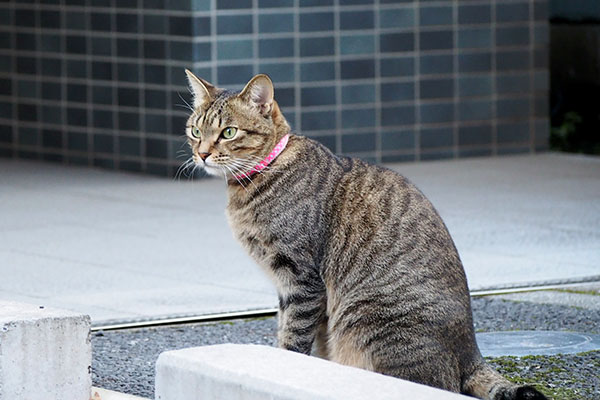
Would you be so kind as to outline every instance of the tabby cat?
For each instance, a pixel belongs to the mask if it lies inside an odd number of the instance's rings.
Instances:
[[[186,131],[193,153],[193,160],[210,174],[224,176],[228,187],[227,215],[235,236],[275,283],[279,296],[278,341],[281,348],[307,354],[314,353],[335,362],[485,399],[546,399],[533,387],[513,385],[485,363],[476,344],[466,278],[457,250],[440,216],[420,191],[404,177],[383,167],[370,165],[358,159],[339,157],[315,141],[292,133],[275,100],[272,82],[266,75],[257,75],[238,93],[218,88],[186,71],[194,100]]]

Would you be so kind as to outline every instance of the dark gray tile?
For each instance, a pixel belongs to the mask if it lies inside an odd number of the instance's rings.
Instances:
[[[114,119],[111,111],[99,110],[94,110],[92,115],[93,119],[93,125],[95,128],[112,129],[114,128]]]
[[[335,129],[336,121],[335,111],[313,111],[309,112],[302,112],[301,117],[301,121],[302,131],[325,130],[331,130]]]
[[[294,38],[277,38],[273,39],[259,39],[259,58],[271,58],[290,57],[294,56]]]
[[[315,13],[304,13],[300,14],[299,27],[301,32],[328,31],[333,30],[334,24],[334,17],[332,12],[319,12]]]
[[[400,101],[413,100],[415,95],[415,87],[414,82],[401,82],[397,83],[395,82],[393,83],[382,83],[380,86],[380,94],[382,102],[387,102]]]
[[[62,97],[62,93],[61,95],[62,89],[60,83],[46,82],[42,82],[41,86],[42,98],[49,100],[60,100]]]
[[[136,88],[127,88],[121,87],[117,89],[117,99],[118,105],[122,106],[139,107],[139,90]]]
[[[19,80],[17,83],[17,95],[21,98],[35,98],[39,97],[37,86],[36,82],[31,80]]]
[[[381,34],[380,39],[380,51],[384,53],[387,52],[395,52],[414,51],[414,35],[411,31],[406,33],[397,33]]]
[[[109,62],[93,61],[91,67],[92,65],[92,78],[99,80],[112,80],[113,77],[112,72],[112,64]]]
[[[486,145],[479,145],[483,147],[471,148],[458,148],[459,157],[463,158],[476,157],[488,157],[492,155],[492,150],[490,144]]]
[[[113,104],[113,91],[112,87],[108,86],[92,86],[92,99],[93,103],[100,104]]]
[[[41,105],[41,121],[45,123],[56,124],[63,124],[62,113],[62,108],[53,106]]]
[[[336,103],[336,90],[335,86],[324,86],[322,87],[310,87],[301,89],[301,106],[307,106],[331,105]]]
[[[380,71],[382,77],[403,76],[410,76],[414,75],[414,66],[415,62],[413,57],[395,57],[393,58],[382,58],[380,61]]]
[[[458,20],[459,24],[472,24],[487,23],[491,22],[491,6],[488,4],[475,5],[465,4],[460,4],[458,7]]]
[[[341,79],[356,79],[373,78],[375,74],[375,61],[371,59],[361,60],[347,60],[341,62]]]
[[[342,110],[341,122],[344,129],[351,128],[374,127],[376,124],[376,112],[374,108],[365,108],[361,109],[356,109]]]
[[[550,108],[549,99],[547,95],[539,95],[541,96],[536,96],[534,100],[534,116],[536,117],[540,117],[547,118],[550,113]]]
[[[398,129],[391,131],[385,131],[381,133],[382,148],[384,151],[401,150],[407,150],[414,149],[415,145],[415,133],[411,130],[407,130]]]
[[[340,52],[342,55],[355,54],[363,54],[374,53],[375,47],[375,39],[374,35],[353,35],[351,36],[344,36],[340,38]]]
[[[311,136],[311,140],[312,139],[317,141],[326,147],[330,150],[335,153],[336,151],[336,137],[333,135],[327,135],[325,136]]]
[[[419,82],[420,92],[420,99],[450,98],[454,96],[454,79],[424,79]]]
[[[299,0],[299,6],[302,7],[308,7],[327,6],[332,6],[334,2],[333,0]]]
[[[424,55],[420,56],[420,60],[419,67],[421,75],[434,74],[450,74],[454,72],[454,62],[453,55],[445,54],[440,55]]]
[[[379,11],[379,17],[380,21],[379,23],[381,28],[409,28],[415,26],[415,21],[414,8],[410,7],[411,8],[387,9]]]
[[[233,66],[219,66],[217,71],[218,85],[224,85],[245,84],[253,75],[253,70],[252,65],[237,65]]]
[[[67,84],[67,100],[70,102],[87,102],[87,86],[82,84]]]
[[[217,41],[217,56],[219,60],[233,60],[251,58],[253,57],[253,40],[230,40],[226,41]]]
[[[528,143],[530,139],[530,127],[529,122],[525,121],[526,122],[508,123],[499,123],[497,126],[497,141],[499,144],[514,143]]]
[[[459,120],[462,121],[487,120],[491,119],[493,111],[492,102],[489,100],[476,99],[474,100],[464,100],[460,101],[458,105],[459,111]]]
[[[493,130],[491,124],[482,124],[484,125],[470,126],[460,126],[458,130],[458,134],[459,146],[486,145],[492,144],[492,134]]]
[[[87,28],[86,24],[87,18],[85,13],[77,11],[66,11],[66,18],[65,27],[71,30],[86,30]]]
[[[13,114],[12,116],[13,110],[13,104],[9,102],[1,101],[0,102],[0,118],[5,118],[3,119],[12,120],[13,118]]]
[[[216,8],[219,10],[244,9],[248,9],[252,8],[252,0],[216,0]]]
[[[18,120],[23,121],[31,121],[33,122],[38,121],[38,109],[36,105],[30,104],[17,104],[17,116]],[[2,106],[7,108],[6,109],[10,111],[13,107],[7,107],[3,104]],[[8,118],[12,118],[9,115]]]
[[[492,55],[488,51],[483,53],[459,54],[458,58],[459,72],[482,72],[491,71],[492,65]]]
[[[499,94],[520,93],[524,94],[529,93],[530,89],[530,80],[529,73],[520,73],[518,74],[498,74],[496,78],[496,89]]]
[[[63,144],[63,136],[61,131],[52,129],[43,129],[41,133],[42,135],[42,146],[49,148],[62,148]]]
[[[205,34],[209,34],[210,30],[207,32],[206,23],[210,28],[210,20],[206,18],[194,20],[192,18],[185,16],[169,16],[169,34],[177,36],[192,36],[193,31],[195,34],[197,29],[199,30],[198,34],[202,36],[202,31]]]
[[[17,139],[17,143],[21,145],[25,145],[36,146],[40,143],[40,133],[38,129],[33,128],[19,127],[18,132]]]
[[[445,30],[441,31],[422,31],[419,33],[420,47],[421,50],[436,50],[451,49],[454,47],[453,34],[451,30]]]
[[[165,94],[163,90],[146,89],[144,92],[144,105],[146,108],[165,109],[167,103]]]
[[[498,51],[496,57],[496,68],[498,71],[521,70],[525,70],[530,69],[529,52],[525,50],[521,51]]]
[[[66,40],[66,49],[68,53],[83,54],[87,52],[87,49],[85,37],[81,36],[67,35]]]
[[[295,92],[296,92],[295,88],[276,88],[275,92],[276,96],[275,97],[280,107],[284,108],[287,107],[293,107],[295,104]]]
[[[276,14],[261,14],[259,17],[259,32],[264,33],[289,32],[293,32],[294,28],[294,15],[290,13],[280,13]]]
[[[172,41],[168,44],[169,54],[169,58],[174,60],[187,61],[191,61],[193,54],[192,42],[188,41]]]
[[[164,140],[148,138],[145,140],[146,156],[152,158],[167,159],[167,142]]]
[[[113,29],[111,15],[107,13],[92,12],[90,16],[91,31],[99,31],[108,32]]]
[[[497,118],[514,118],[525,117],[529,116],[529,99],[501,99],[497,101]]]
[[[375,88],[374,84],[360,84],[358,85],[348,85],[342,86],[342,104],[349,104],[368,103],[375,102]]]
[[[87,110],[83,108],[73,108],[69,107],[67,110],[67,124],[71,125],[80,126],[87,126],[88,122],[87,117]]]
[[[295,79],[295,67],[293,63],[282,63],[276,62],[274,63],[261,63],[259,66],[259,72],[269,75],[272,80],[276,83],[281,82],[293,82]]]
[[[13,48],[12,41],[12,36],[14,36],[12,32],[6,31],[1,31],[0,34],[0,49],[11,49]],[[30,44],[33,49],[35,49],[35,38],[32,34],[31,37],[34,41]],[[19,44],[18,42],[15,48],[19,48]],[[5,60],[8,56],[2,56]]]
[[[547,21],[549,17],[549,8],[551,3],[547,1],[536,1],[538,2],[534,2],[534,20],[537,21]]]
[[[452,127],[442,127],[440,128],[425,128],[421,129],[420,134],[420,147],[423,149],[427,149],[445,147],[449,147],[453,146],[454,142],[454,135]]]
[[[302,63],[300,66],[300,77],[301,81],[316,81],[331,80],[335,79],[335,68],[333,62],[311,62],[307,63]]]
[[[496,22],[508,22],[525,21],[529,20],[529,6],[528,2],[510,3],[503,3],[501,2],[496,5]]]
[[[36,36],[32,34],[26,33],[22,33],[18,32],[16,35],[16,49],[23,50],[36,50]],[[6,35],[4,41],[7,43],[2,47],[6,48],[10,48],[9,41],[9,37],[10,36]],[[69,49],[67,46],[67,52]],[[68,38],[67,43],[68,45]]]
[[[117,38],[117,55],[123,57],[127,57],[134,58],[138,57],[139,49],[138,40],[130,39],[125,39]]]
[[[44,29],[46,28],[53,29],[59,29],[61,26],[61,20],[59,11],[49,10],[40,10],[40,27]]]
[[[422,152],[420,155],[420,161],[440,160],[447,159],[453,159],[454,157],[454,153],[452,149],[447,149],[445,150],[438,150]]]
[[[462,76],[458,78],[459,92],[459,96],[467,97],[472,96],[488,96],[492,94],[492,80],[491,75],[485,74],[487,75],[472,75]]]
[[[6,79],[2,78],[1,80],[0,78],[0,95],[4,95],[9,96],[12,94],[12,79]]]
[[[144,32],[150,34],[163,34],[167,33],[168,16],[164,15],[157,15],[143,14],[143,22]]]
[[[158,59],[160,60],[165,59],[166,54],[166,50],[165,41],[161,40],[143,40],[143,54],[144,58],[149,59]]]
[[[341,6],[350,5],[372,4],[376,1],[374,0],[340,0],[339,3]]]
[[[374,151],[376,146],[376,135],[373,133],[362,133],[360,134],[352,134],[350,135],[346,134],[342,136],[342,153],[350,153],[361,152]]]
[[[300,54],[302,57],[311,56],[320,56],[335,55],[335,47],[334,38],[331,36],[325,36],[327,37],[304,38],[300,39]]]
[[[294,5],[294,0],[259,0],[258,4],[259,8],[278,8],[293,7]]]
[[[221,15],[217,16],[217,34],[221,35],[224,34],[249,34],[253,32],[253,24],[252,15],[248,14],[244,15]]]
[[[118,126],[119,130],[139,131],[140,127],[139,120],[139,114],[130,112],[120,111],[118,114]]]
[[[500,27],[496,29],[496,46],[525,46],[529,44],[529,26],[511,26],[509,27]]]
[[[156,84],[166,84],[166,68],[162,65],[150,65],[146,64],[144,67],[144,81],[149,83]]]
[[[142,172],[142,167],[141,162],[137,161],[125,160],[121,160],[119,163],[119,170],[137,173]]]
[[[111,42],[110,38],[100,37],[92,37],[91,39],[92,55],[110,56],[112,51]]]
[[[468,28],[460,29],[458,33],[458,48],[487,48],[491,47],[492,43],[491,36],[491,27],[483,27],[481,28]]]
[[[384,163],[392,163],[409,162],[413,162],[416,160],[416,156],[413,152],[408,154],[383,154],[380,160]]]
[[[15,25],[22,27],[35,27],[35,13],[33,10],[25,9],[16,9],[14,12]]]
[[[545,48],[539,48],[534,50],[534,68],[538,69],[539,68],[548,68],[549,62],[549,58],[548,49],[544,47]]]
[[[86,133],[82,132],[68,132],[67,137],[67,149],[72,150],[86,152],[88,151],[88,137]]]
[[[450,122],[454,120],[454,104],[451,102],[441,102],[439,103],[425,104],[421,104],[419,107],[420,119],[421,123],[435,123]]]
[[[427,7],[421,6],[419,10],[419,21],[421,26],[444,25],[451,25],[453,20],[452,7],[448,6]]]
[[[114,150],[113,136],[105,134],[95,134],[93,137],[93,149],[94,153],[112,153]]]
[[[212,59],[211,49],[212,47],[211,43],[201,42],[197,42],[193,44],[193,61],[208,61]]]
[[[139,25],[138,16],[135,14],[127,14],[121,13],[116,15],[116,30],[119,32],[125,32],[134,33],[139,31]]]
[[[382,107],[381,114],[381,126],[407,125],[413,125],[415,121],[415,107],[412,105],[406,105],[402,106],[394,106]]]
[[[62,74],[62,66],[63,62],[61,59],[47,58],[41,58],[41,74],[44,76],[52,76],[57,77]]]
[[[118,138],[119,150],[119,154],[133,156],[141,156],[141,142],[139,138],[135,137],[119,136]]]
[[[373,11],[367,10],[365,11],[342,11],[340,14],[340,29],[344,30],[373,29],[374,25],[374,15]]]

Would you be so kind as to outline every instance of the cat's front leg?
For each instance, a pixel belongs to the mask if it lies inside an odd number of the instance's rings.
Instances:
[[[309,291],[298,289],[287,294],[279,296],[278,333],[278,343],[280,348],[310,355],[319,327],[325,318],[325,291]]]

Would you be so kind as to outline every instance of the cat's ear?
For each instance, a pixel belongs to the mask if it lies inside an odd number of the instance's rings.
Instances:
[[[239,97],[249,102],[264,116],[269,116],[273,109],[274,90],[272,81],[266,74],[259,74],[252,78],[241,92],[240,91]]]
[[[196,76],[190,71],[187,69],[185,69],[189,85],[193,95],[193,104],[194,108],[200,107],[207,102],[212,101],[213,95],[217,89],[208,82]]]

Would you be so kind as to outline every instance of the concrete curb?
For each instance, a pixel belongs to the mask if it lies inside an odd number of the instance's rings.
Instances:
[[[409,398],[413,400],[428,400],[433,398],[443,400],[464,399],[468,397],[359,369],[345,366],[324,360],[266,346],[225,344],[165,352],[160,355],[156,364],[156,381],[155,400],[237,399],[248,400],[268,399],[273,400],[343,400],[396,400],[400,398]]]
[[[91,385],[91,362],[90,317],[86,315],[55,309],[8,301],[0,301],[0,400],[16,400],[20,399],[35,400],[89,400]]]

